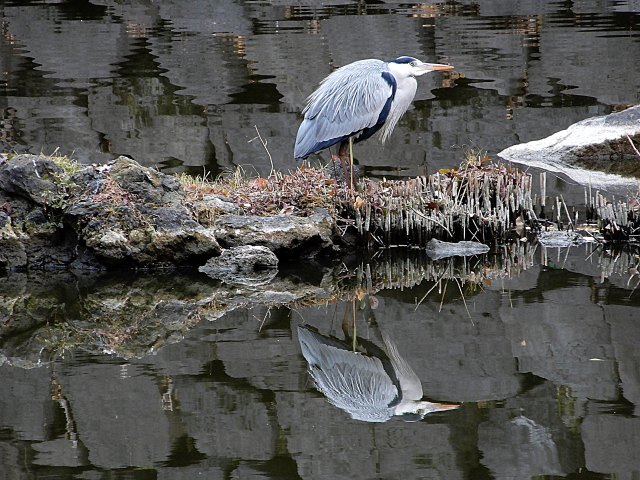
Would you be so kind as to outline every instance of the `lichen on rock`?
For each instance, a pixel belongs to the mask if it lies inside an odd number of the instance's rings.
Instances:
[[[16,155],[0,163],[0,211],[5,213],[4,234],[0,238],[5,254],[0,257],[0,267],[12,269],[19,268],[67,267],[73,264],[97,268],[113,266],[151,268],[203,263],[211,256],[219,255],[220,248],[214,236],[197,222],[190,210],[183,205],[184,193],[177,178],[140,165],[126,157],[120,157],[109,165],[83,167],[66,159],[62,160],[51,157],[28,155]],[[53,250],[58,250],[58,258],[53,261]],[[42,251],[48,251],[49,255],[42,256]],[[15,231],[22,232],[19,239]]]
[[[80,191],[75,194],[76,201],[64,211],[79,237],[92,249],[96,256],[108,264],[121,265],[125,264],[143,267],[154,267],[181,264],[199,264],[220,253],[220,248],[214,236],[197,222],[188,208],[183,205],[184,194],[177,178],[142,166],[127,157],[120,157],[114,163],[104,167],[87,167],[88,171],[78,172],[75,177],[86,179]]]

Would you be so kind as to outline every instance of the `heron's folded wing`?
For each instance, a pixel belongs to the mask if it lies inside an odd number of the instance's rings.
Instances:
[[[379,359],[350,351],[322,342],[317,334],[304,329],[299,329],[299,339],[303,354],[309,363],[309,371],[317,387],[327,398],[334,405],[346,411],[354,418],[367,421],[386,421],[393,415],[393,409],[389,406],[397,399],[398,391],[393,382],[389,377]]]
[[[308,103],[304,111],[305,117],[298,131],[295,151],[298,158],[345,139],[354,134],[373,127],[384,120],[382,113],[388,110],[387,102],[392,99],[395,89],[395,80],[386,70],[385,63],[377,60],[364,60],[346,66],[329,75],[309,98]]]

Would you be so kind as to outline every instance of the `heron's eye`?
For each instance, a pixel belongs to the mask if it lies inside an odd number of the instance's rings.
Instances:
[[[417,66],[417,62],[416,61],[412,61],[411,63],[410,61],[410,65],[414,67]]]

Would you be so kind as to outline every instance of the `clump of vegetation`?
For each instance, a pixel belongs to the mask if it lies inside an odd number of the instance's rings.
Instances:
[[[57,151],[47,157],[62,169],[67,179],[82,169],[87,167],[86,166],[69,157],[65,155],[56,155]]]
[[[79,171],[85,166],[65,155],[58,155],[57,150],[50,155],[41,155],[56,166],[61,170],[52,170],[49,175],[49,178],[57,188],[55,190],[47,191],[43,191],[41,195],[45,205],[55,210],[64,210],[68,205],[69,198],[74,195],[79,191],[79,187],[72,181],[72,176]]]
[[[217,196],[233,203],[240,213],[265,216],[280,214],[294,214],[302,216],[311,215],[316,208],[323,208],[336,217],[345,209],[345,204],[353,195],[345,184],[337,181],[327,170],[304,166],[288,174],[275,172],[268,177],[251,178],[240,168],[230,175],[220,177],[212,181],[204,177],[191,177],[184,174],[180,176],[181,183],[191,204],[201,202],[209,196]]]
[[[600,192],[596,192],[594,196],[585,192],[585,197],[588,196],[587,217],[588,220],[596,221],[599,232],[603,235],[603,239],[607,242],[619,243],[636,242],[640,242],[640,194],[623,199],[610,199]]]
[[[533,206],[531,176],[516,168],[490,162],[487,156],[470,152],[459,168],[443,170],[435,174],[404,180],[388,180],[360,179],[353,190],[346,183],[335,179],[330,169],[303,167],[289,174],[273,173],[267,178],[248,178],[240,169],[230,176],[211,181],[204,178],[193,179],[183,175],[182,184],[190,200],[196,205],[210,195],[221,197],[234,204],[239,213],[261,215],[287,214],[310,215],[318,207],[328,210],[339,228],[354,227],[359,237],[383,247],[398,244],[424,245],[430,239],[453,240],[504,241],[519,218],[532,224],[536,220]]]

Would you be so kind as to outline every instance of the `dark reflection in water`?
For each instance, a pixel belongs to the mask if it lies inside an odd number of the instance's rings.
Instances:
[[[634,478],[640,474],[640,358],[638,354],[640,291],[635,287],[640,279],[626,270],[638,257],[627,253],[611,255],[586,247],[568,249],[535,249],[519,251],[517,263],[504,259],[488,263],[489,257],[449,263],[397,258],[392,264],[377,260],[355,273],[377,293],[367,296],[360,287],[351,292],[354,300],[293,308],[243,307],[234,291],[200,276],[174,274],[145,276],[8,275],[0,278],[0,478],[293,478]],[[358,344],[389,348],[391,340],[429,397],[461,404],[459,408],[410,423],[394,420],[383,423],[360,422],[330,403],[314,386],[298,338],[298,327],[336,337],[343,335],[346,317],[350,322],[347,331],[355,325]],[[293,270],[268,287],[326,292],[348,282],[343,272],[307,285]],[[462,291],[450,279],[453,273],[460,279]]]

